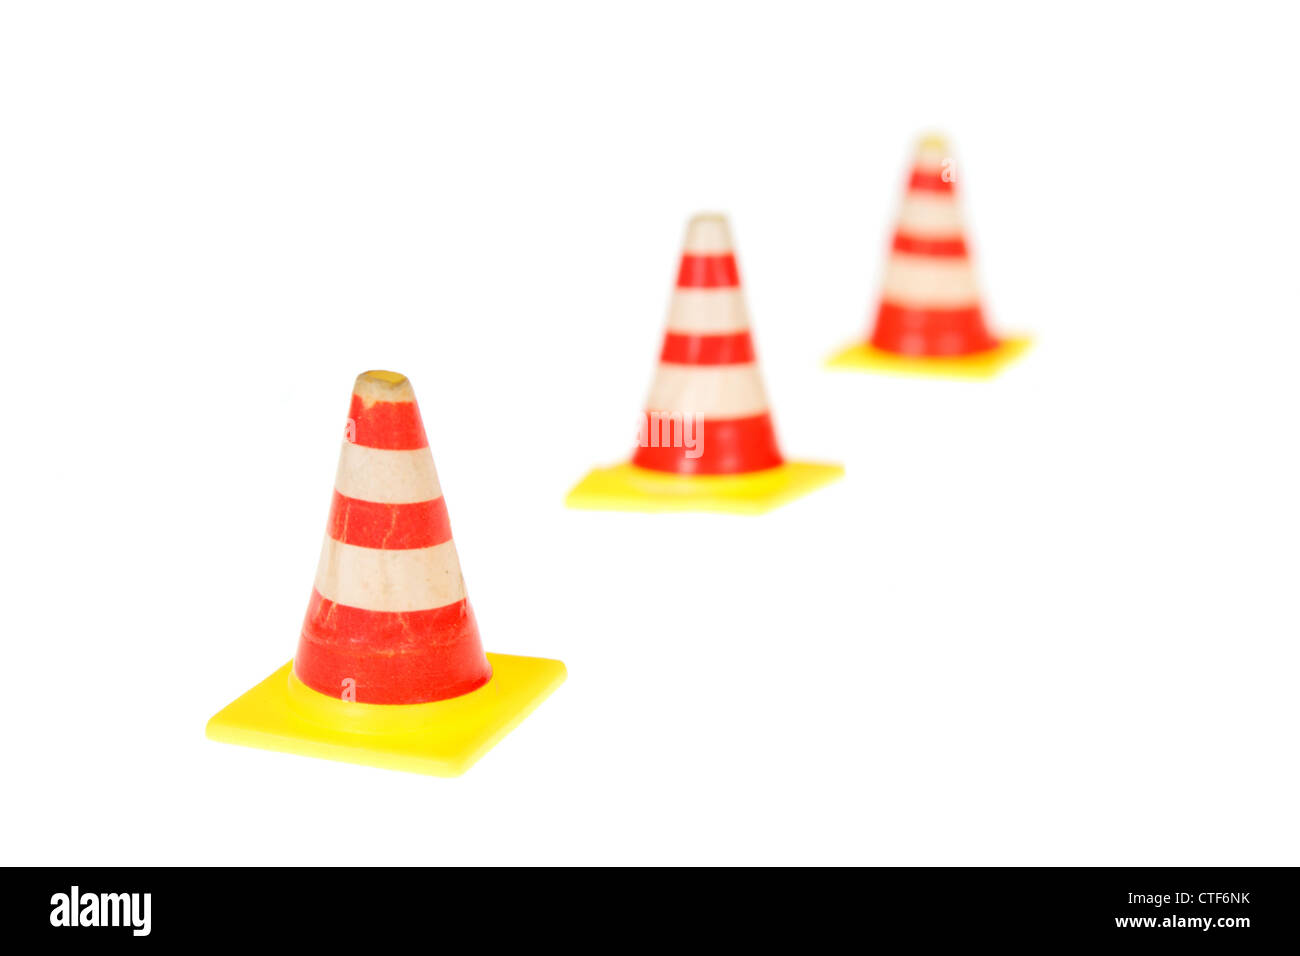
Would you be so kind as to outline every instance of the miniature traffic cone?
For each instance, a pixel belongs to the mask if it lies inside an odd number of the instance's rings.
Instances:
[[[591,471],[568,496],[568,505],[581,508],[648,511],[718,511],[736,513],[762,513],[842,476],[842,466],[786,461],[780,451],[751,336],[750,323],[727,219],[720,215],[705,214],[690,220],[672,299],[659,364],[638,434],[638,447],[630,462]]]
[[[867,341],[845,349],[830,359],[830,367],[968,378],[990,378],[1027,348],[1028,339],[1001,339],[988,330],[969,253],[955,187],[955,167],[945,139],[931,135],[920,142],[904,198],[885,272],[884,287],[874,326]]]
[[[356,379],[320,562],[295,658],[216,715],[206,727],[209,738],[230,743],[441,776],[458,775],[474,763],[566,679],[565,666],[553,660],[484,653],[466,593],[444,501],[412,387],[404,375],[371,370]]]

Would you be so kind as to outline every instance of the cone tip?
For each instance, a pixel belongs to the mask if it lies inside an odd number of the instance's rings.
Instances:
[[[934,131],[930,131],[922,135],[918,141],[918,149],[923,151],[936,150],[947,150],[949,146],[947,138],[942,134]]]
[[[702,212],[693,216],[688,223],[684,246],[687,253],[723,253],[732,251],[733,247],[729,223],[725,214],[718,212]]]
[[[387,370],[369,370],[358,375],[354,387],[354,394],[360,397],[368,404],[380,401],[393,402],[401,402],[414,401],[413,388],[405,375]]]

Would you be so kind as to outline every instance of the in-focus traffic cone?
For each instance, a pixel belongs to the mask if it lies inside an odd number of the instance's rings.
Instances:
[[[295,658],[210,719],[206,735],[222,742],[441,776],[460,775],[544,700],[567,677],[563,663],[554,660],[484,653],[466,593],[444,501],[412,387],[404,375],[371,370],[356,379],[320,562]]]
[[[750,323],[728,224],[724,216],[704,213],[689,221],[659,362],[639,432],[638,447],[630,462],[591,471],[568,495],[567,504],[581,508],[646,511],[716,511],[736,513],[762,513],[842,476],[840,465],[786,461],[780,451],[751,336]]]
[[[1026,349],[1027,338],[999,338],[988,329],[966,241],[963,221],[956,194],[955,167],[945,139],[932,135],[921,140],[903,201],[887,264],[881,301],[868,340],[845,349],[829,359],[829,367],[967,378],[989,378]]]

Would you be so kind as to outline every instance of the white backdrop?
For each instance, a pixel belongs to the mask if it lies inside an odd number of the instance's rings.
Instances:
[[[1296,751],[1298,296],[1294,12],[1245,4],[1216,15],[1183,5],[1091,4],[1072,15],[1025,5],[644,4],[260,3],[9,3],[0,9],[0,301],[5,361],[3,857],[14,863],[860,862],[865,863],[1294,864],[1300,861]],[[486,647],[566,660],[570,681],[462,779],[440,780],[220,745],[203,739],[206,719],[292,656],[315,569],[352,376],[374,366],[407,372],[417,389]],[[846,463],[845,480],[762,519],[567,512],[561,499],[586,470],[627,453],[655,359],[685,218],[700,208],[730,212],[776,421],[787,455]],[[1027,357],[990,385],[824,373],[822,359],[865,329],[914,137],[931,128],[951,134],[987,304],[998,328],[1037,336]]]

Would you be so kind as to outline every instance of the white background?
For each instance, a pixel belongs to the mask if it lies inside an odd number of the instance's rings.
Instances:
[[[0,314],[4,342],[3,860],[14,863],[812,863],[1297,864],[1298,403],[1296,21],[1281,8],[1088,5],[1072,15],[1026,5],[851,5],[166,3],[7,3],[0,14]],[[206,742],[206,719],[291,657],[310,592],[353,375],[374,366],[407,372],[417,388],[486,647],[566,660],[569,682],[463,778],[445,781]],[[764,368],[786,454],[846,463],[844,481],[761,519],[565,511],[561,499],[586,470],[627,453],[655,359],[685,219],[700,208],[730,212]],[[824,356],[865,331],[913,140],[928,128],[950,133],[989,311],[1000,330],[1033,332],[1036,348],[992,385],[824,373]]]

